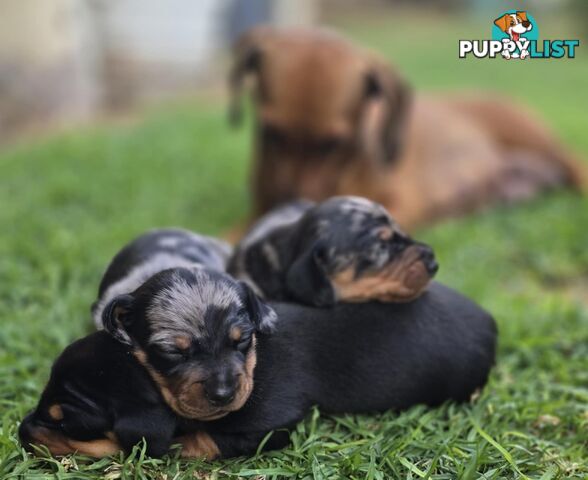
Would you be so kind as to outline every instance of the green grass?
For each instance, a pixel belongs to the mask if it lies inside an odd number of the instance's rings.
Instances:
[[[219,462],[179,461],[173,456],[158,460],[146,458],[139,447],[129,458],[117,457],[95,461],[79,456],[58,459],[29,457],[19,446],[16,436],[19,420],[35,405],[54,358],[68,342],[91,331],[89,312],[103,268],[119,247],[133,236],[155,226],[179,225],[209,234],[219,234],[231,227],[248,212],[247,176],[250,142],[247,130],[229,131],[221,104],[194,100],[147,112],[139,123],[97,126],[12,148],[0,153],[0,478],[221,478],[225,476],[249,478],[434,478],[438,479],[513,478],[555,479],[588,478],[588,199],[561,192],[510,210],[495,210],[470,218],[448,222],[418,234],[435,247],[441,262],[440,280],[470,295],[495,314],[501,330],[498,363],[487,387],[474,403],[429,409],[418,406],[401,414],[329,417],[315,412],[292,433],[292,445],[283,451]],[[524,63],[456,60],[458,31],[428,19],[413,53],[405,49],[411,26],[402,20],[364,18],[362,22],[339,22],[351,35],[384,52],[397,63],[417,87],[442,88],[478,87],[509,91],[536,107],[571,146],[588,158],[586,79],[588,75],[587,55],[580,49],[577,61]],[[482,37],[487,31],[477,30],[467,35]]]

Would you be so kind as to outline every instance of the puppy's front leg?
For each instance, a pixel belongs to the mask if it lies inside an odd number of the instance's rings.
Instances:
[[[185,458],[204,458],[208,460],[212,460],[221,457],[225,458],[243,455],[250,455],[254,454],[265,437],[270,432],[237,433],[233,434],[221,433],[216,433],[210,434],[203,431],[199,431],[191,434],[186,434],[176,438],[174,442],[181,445],[181,456]],[[286,431],[274,431],[264,445],[264,450],[269,450],[283,448],[289,443],[289,433]]]
[[[180,456],[184,458],[204,458],[208,460],[212,460],[221,456],[221,452],[217,444],[214,440],[208,433],[201,431],[184,435],[175,438],[174,443],[179,443],[181,446]]]

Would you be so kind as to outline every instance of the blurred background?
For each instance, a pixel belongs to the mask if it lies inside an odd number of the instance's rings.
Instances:
[[[283,25],[331,25],[390,55],[417,85],[436,87],[455,86],[463,83],[473,87],[495,86],[497,90],[505,87],[499,69],[489,79],[485,73],[489,69],[470,66],[456,60],[457,40],[463,38],[490,38],[492,20],[505,9],[514,7],[513,2],[474,0],[297,0],[169,0],[165,2],[137,0],[51,0],[3,0],[0,4],[0,142],[4,143],[22,132],[46,130],[55,126],[90,120],[108,114],[127,113],[142,103],[181,94],[215,90],[221,92],[227,63],[227,50],[238,34],[252,25],[263,23]],[[518,2],[516,8],[531,10],[538,21],[542,38],[579,38],[588,30],[588,2],[581,0],[536,0]],[[524,95],[525,89],[518,87],[522,82],[510,78],[508,87]],[[468,79],[458,73],[464,68],[477,71]],[[533,78],[532,83],[543,83],[540,78]]]

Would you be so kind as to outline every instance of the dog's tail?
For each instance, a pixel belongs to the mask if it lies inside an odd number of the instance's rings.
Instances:
[[[519,157],[523,154],[527,159],[536,159],[535,163],[527,161],[527,168],[535,168],[540,176],[550,176],[546,186],[568,186],[584,193],[588,193],[588,164],[579,159],[569,151],[557,140],[552,131],[538,120],[538,115],[534,114],[511,100],[498,96],[482,98],[479,96],[454,98],[456,108],[471,117],[473,121],[482,125],[489,133],[504,149],[506,158]]]

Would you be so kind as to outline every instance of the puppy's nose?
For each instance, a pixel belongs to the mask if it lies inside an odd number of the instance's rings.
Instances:
[[[426,246],[421,246],[421,253],[420,257],[428,273],[432,276],[436,274],[439,268],[439,264],[437,262],[433,251],[430,247]]]
[[[530,21],[526,20],[527,21],[523,21],[522,24],[525,28],[528,28],[530,25],[531,24]]]
[[[206,397],[210,403],[216,406],[224,406],[230,403],[234,399],[235,393],[235,389],[231,387],[224,385],[226,386],[221,386],[211,389],[206,389]]]

